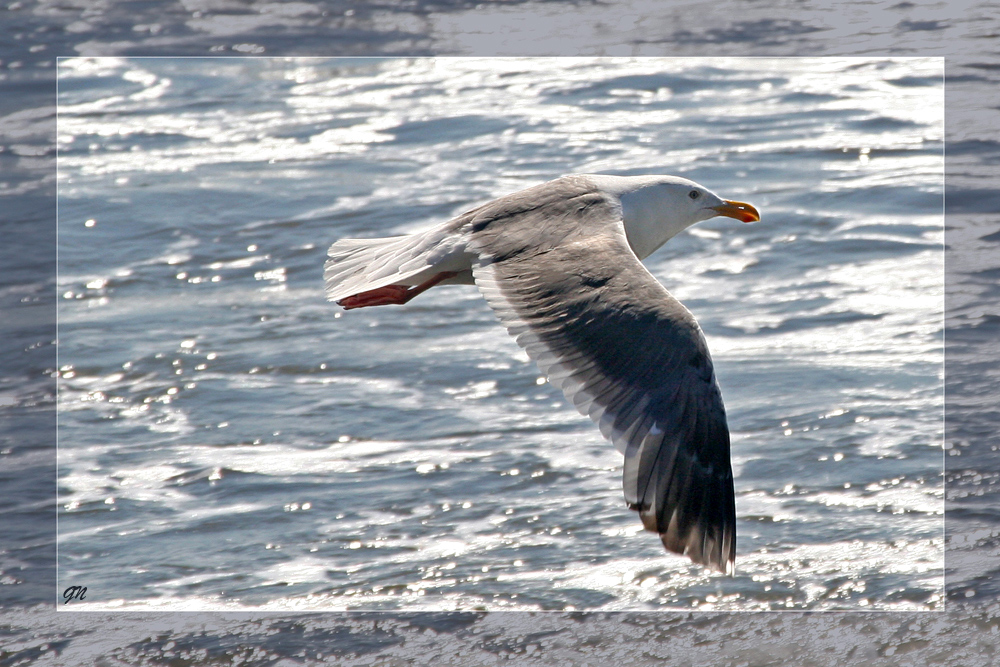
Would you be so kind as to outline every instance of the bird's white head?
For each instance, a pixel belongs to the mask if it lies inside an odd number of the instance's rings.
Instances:
[[[759,213],[751,204],[723,199],[703,186],[684,178],[673,176],[633,176],[587,175],[601,191],[620,199],[626,236],[632,249],[640,259],[644,259],[675,235],[696,223],[717,216],[727,216],[746,223],[760,220]]]

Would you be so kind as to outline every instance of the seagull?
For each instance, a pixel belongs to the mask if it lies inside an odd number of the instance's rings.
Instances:
[[[703,220],[722,215],[747,223],[761,220],[751,204],[724,199],[689,179],[666,175],[623,176],[599,174],[568,175],[488,202],[424,232],[388,238],[339,240],[330,247],[324,269],[325,295],[346,310],[407,302],[438,284],[475,284],[504,327],[581,414],[589,416],[624,457],[623,484],[627,507],[638,512],[645,529],[657,533],[667,551],[686,556],[694,563],[722,573],[734,573],[736,546],[735,500],[729,434],[724,405],[705,338],[694,316],[656,280],[641,262],[676,234]]]

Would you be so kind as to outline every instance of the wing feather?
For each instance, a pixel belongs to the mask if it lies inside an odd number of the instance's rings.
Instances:
[[[659,534],[665,548],[720,571],[731,571],[735,558],[735,508],[729,434],[724,408],[705,339],[693,316],[644,268],[627,244],[618,201],[602,193],[586,177],[568,177],[496,201],[477,210],[468,221],[472,249],[479,254],[473,272],[478,287],[503,324],[541,369],[582,414],[589,415],[625,457],[623,484],[626,502],[640,514],[644,527]]]

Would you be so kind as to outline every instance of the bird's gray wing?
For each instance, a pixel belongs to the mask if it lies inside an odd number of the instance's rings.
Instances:
[[[589,415],[625,457],[623,481],[627,505],[639,512],[645,528],[658,533],[667,550],[688,555],[692,561],[729,573],[735,561],[735,507],[729,433],[724,408],[705,339],[693,315],[646,270],[627,244],[618,201],[596,190],[586,178],[568,177],[496,201],[473,212],[465,221],[479,257],[472,270],[479,289],[504,325],[554,385],[559,386],[582,414]]]

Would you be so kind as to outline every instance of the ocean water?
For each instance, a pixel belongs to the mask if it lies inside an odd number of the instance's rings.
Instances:
[[[58,590],[86,586],[76,610],[938,610],[944,603],[943,281],[943,60],[938,58],[641,59],[143,58],[62,58],[58,71]],[[732,430],[738,539],[735,577],[711,574],[664,550],[621,497],[621,455],[541,377],[471,286],[437,287],[407,305],[345,312],[324,300],[321,272],[327,246],[340,238],[403,234],[425,228],[493,198],[568,173],[676,173],[759,208],[760,223],[708,220],[672,240],[645,264],[698,317],[711,347]]]

